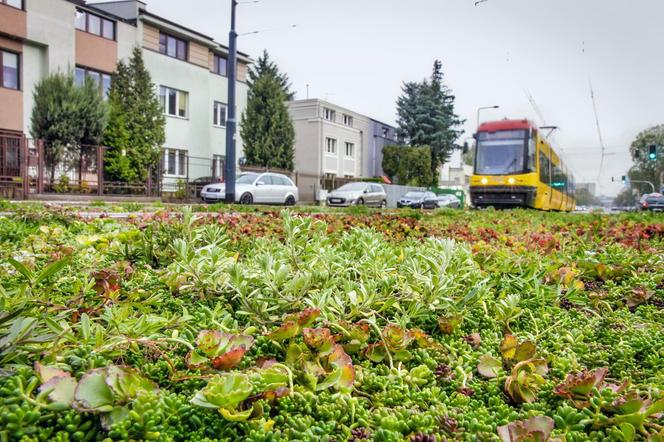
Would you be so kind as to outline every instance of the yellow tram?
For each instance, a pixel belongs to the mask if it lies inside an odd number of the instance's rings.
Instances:
[[[474,207],[527,207],[549,211],[571,211],[575,209],[574,188],[574,181],[573,177],[551,145],[545,138],[535,124],[528,120],[503,120],[483,123],[479,128],[476,138],[476,145],[474,171],[470,185],[471,200]]]

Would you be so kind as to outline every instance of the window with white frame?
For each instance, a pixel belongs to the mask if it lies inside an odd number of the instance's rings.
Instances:
[[[325,119],[329,121],[335,121],[336,116],[336,112],[333,110],[328,108],[324,108],[323,112],[324,118]]]
[[[355,147],[354,143],[346,142],[345,145],[345,156],[350,158],[354,158],[354,147]]]
[[[168,176],[180,176],[182,177],[187,175],[187,150],[167,148],[164,151],[164,174]]]
[[[350,127],[353,127],[353,117],[349,115],[345,114],[343,116],[343,124]]]
[[[214,177],[219,178],[223,178],[224,173],[225,161],[225,157],[221,155],[213,155],[213,157]]]
[[[337,140],[332,138],[326,138],[326,153],[331,155],[336,154],[336,152]]]
[[[188,114],[187,108],[188,106],[188,92],[181,91],[164,86],[160,86],[159,93],[162,107],[164,114],[177,117],[187,118]]]
[[[225,104],[218,102],[214,102],[213,113],[213,125],[217,127],[226,127],[226,110],[227,108]]]

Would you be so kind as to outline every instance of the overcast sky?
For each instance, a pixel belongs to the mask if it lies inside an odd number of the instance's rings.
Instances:
[[[579,181],[596,181],[599,172],[600,144],[590,93],[590,82],[593,86],[602,135],[608,152],[616,153],[606,157],[601,183],[602,193],[616,194],[622,186],[611,183],[611,176],[623,175],[629,166],[628,145],[641,130],[664,121],[664,0],[489,0],[475,7],[472,0],[263,0],[257,3],[239,5],[238,26],[240,33],[266,29],[274,30],[241,37],[238,48],[256,58],[265,47],[291,79],[298,98],[306,98],[306,85],[310,84],[310,97],[324,98],[390,124],[395,122],[395,103],[403,81],[420,80],[429,74],[434,59],[442,59],[446,83],[455,94],[457,112],[466,122],[468,137],[476,126],[476,110],[479,106],[500,105],[500,110],[483,111],[482,119],[529,117],[540,124],[559,125],[555,140]],[[149,10],[227,43],[230,0],[147,0]],[[539,111],[530,103],[529,94],[535,102]],[[296,23],[295,29],[282,29]]]

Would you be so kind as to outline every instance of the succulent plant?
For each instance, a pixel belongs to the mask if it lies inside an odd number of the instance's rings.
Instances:
[[[544,416],[535,416],[523,421],[517,421],[498,427],[498,434],[502,442],[546,442],[551,440],[551,434],[554,428],[554,421],[550,417]]]
[[[524,402],[529,403],[534,402],[537,398],[537,394],[541,385],[545,383],[544,376],[549,372],[545,359],[530,359],[518,363],[512,368],[510,376],[506,379],[504,387],[505,391],[514,402],[519,404]]]
[[[212,368],[219,370],[229,370],[237,366],[241,361],[247,351],[253,346],[254,338],[248,335],[223,333],[219,331],[211,330],[202,330],[196,339],[197,349],[190,351],[186,356],[185,360],[189,368],[197,369]]]
[[[601,387],[608,372],[608,367],[595,369],[591,371],[583,371],[576,374],[570,374],[566,377],[565,381],[554,388],[554,394],[572,400],[579,409],[587,406],[589,398],[591,397],[593,389]]]
[[[196,395],[191,399],[191,403],[195,405],[207,408],[217,409],[225,419],[233,421],[243,421],[249,419],[254,409],[242,410],[238,410],[239,405],[244,401],[252,394],[253,388],[248,375],[241,373],[223,373],[212,378],[204,388],[196,393]]]

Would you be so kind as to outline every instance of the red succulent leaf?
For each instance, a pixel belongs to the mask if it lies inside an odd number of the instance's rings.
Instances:
[[[271,358],[258,358],[256,362],[256,366],[259,368],[265,369],[269,368],[278,363],[277,359]]]
[[[321,312],[319,308],[310,308],[306,309],[300,313],[297,322],[302,327],[310,327],[316,319],[320,316]]]
[[[571,399],[587,399],[592,393],[593,388],[600,388],[609,369],[605,367],[590,371],[584,371],[574,374],[569,374],[563,383],[558,385],[554,389],[554,394]]]
[[[328,362],[331,367],[341,370],[341,376],[336,386],[342,391],[348,392],[352,389],[355,378],[355,371],[353,366],[351,357],[346,353],[341,345],[335,344],[333,349],[328,359]]]
[[[415,329],[410,331],[411,335],[415,341],[418,347],[423,348],[433,348],[437,346],[437,345],[433,338],[421,330]]]
[[[261,395],[262,398],[270,402],[273,402],[277,400],[290,394],[290,389],[286,387],[280,387],[275,390],[263,392]]]
[[[221,355],[212,359],[212,368],[219,370],[229,370],[234,367],[238,365],[243,357],[247,350],[244,346],[240,346]]]
[[[286,321],[277,329],[267,335],[268,338],[277,341],[281,341],[293,338],[297,335],[300,329],[297,322],[293,321]]]
[[[310,328],[304,328],[303,331],[303,338],[305,343],[310,347],[317,350],[325,352],[329,351],[334,343],[334,340],[328,328],[318,328],[314,329]]]
[[[441,332],[445,334],[452,334],[455,329],[461,324],[463,317],[460,315],[452,315],[448,316],[438,317],[438,325]]]

